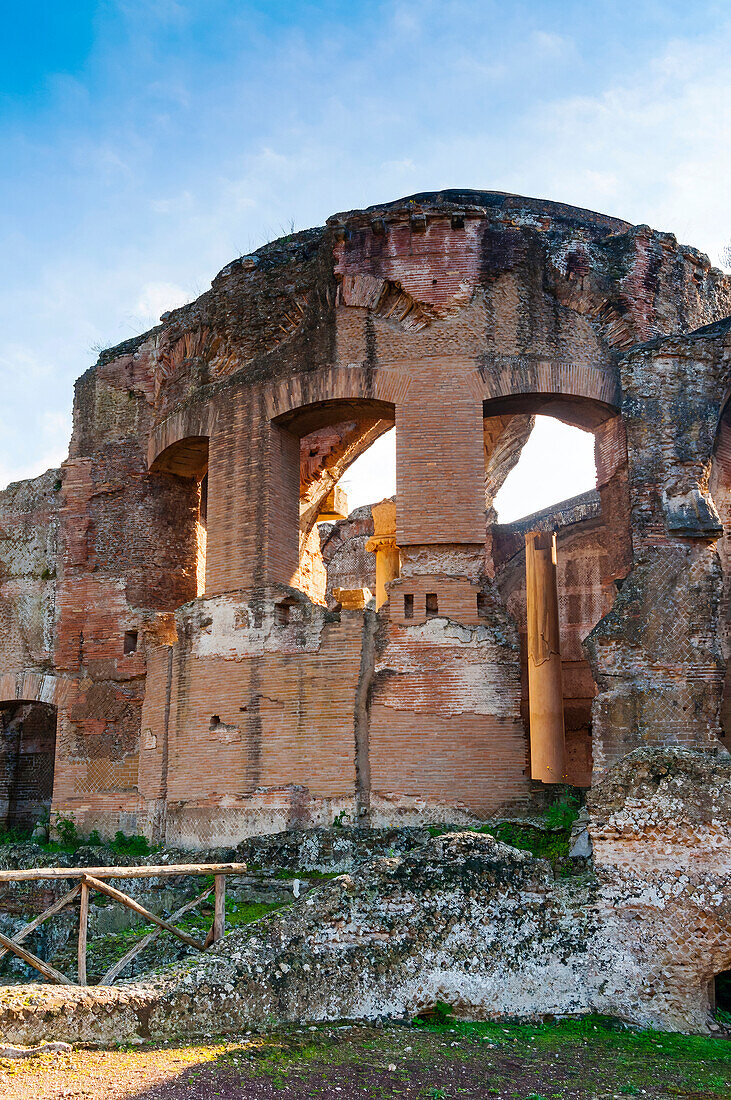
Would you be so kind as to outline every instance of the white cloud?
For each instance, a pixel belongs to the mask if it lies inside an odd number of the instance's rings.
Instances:
[[[167,198],[151,199],[150,204],[153,211],[160,214],[181,216],[188,213],[194,208],[194,199],[192,193],[188,190],[184,190],[178,194]]]
[[[541,30],[532,33],[531,43],[534,48],[536,53],[551,58],[562,58],[569,54],[573,48],[573,42],[569,39],[557,33]]]
[[[163,282],[152,282],[144,285],[139,299],[136,304],[136,310],[144,324],[157,324],[162,313],[186,304],[190,299],[190,295],[180,286],[173,283]]]
[[[554,197],[594,207],[611,195],[619,209],[606,211],[676,233],[682,239],[716,255],[721,243],[720,236],[731,233],[731,207],[728,181],[731,176],[731,23],[714,35],[692,42],[674,42],[639,70],[632,79],[614,83],[595,96],[572,97],[545,104],[538,113],[536,129],[541,134],[540,154],[550,166],[545,174]]]

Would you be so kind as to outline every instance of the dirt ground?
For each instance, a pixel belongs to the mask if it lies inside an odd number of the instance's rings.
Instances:
[[[110,1098],[125,1100],[270,1100],[381,1098],[401,1097],[428,1100],[483,1098],[494,1100],[619,1100],[632,1095],[648,1100],[668,1100],[680,1097],[707,1100],[731,1097],[731,1041],[630,1030],[611,1021],[589,1019],[537,1026],[490,1024],[445,1024],[441,1026],[376,1026],[348,1025],[280,1030],[266,1035],[250,1034],[233,1041],[212,1041],[202,1045],[148,1044],[111,1050],[77,1050],[19,1060],[0,1059],[0,1097],[18,1100],[98,1100]]]

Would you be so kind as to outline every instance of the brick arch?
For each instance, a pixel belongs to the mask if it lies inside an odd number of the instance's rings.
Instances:
[[[201,480],[207,471],[208,463],[209,441],[208,436],[188,436],[171,443],[156,455],[149,468],[151,473],[167,473]]]
[[[294,405],[272,418],[274,423],[301,438],[321,428],[352,420],[363,419],[383,420],[395,424],[395,407],[393,403],[365,395],[361,396],[338,396],[298,405]]]
[[[611,404],[587,396],[557,393],[529,393],[486,399],[483,403],[483,414],[485,418],[515,414],[542,415],[551,416],[564,422],[593,432],[600,426],[620,414],[618,408]]]
[[[621,387],[618,373],[615,367],[572,363],[544,362],[523,362],[519,366],[512,364],[501,367],[494,363],[492,369],[481,368],[483,387],[483,401],[490,402],[500,399],[533,396],[553,400],[580,400],[593,402],[617,412],[621,404]]]
[[[0,705],[18,702],[40,702],[58,707],[64,700],[67,694],[69,685],[75,682],[48,674],[22,670],[14,672],[7,672],[0,674]]]
[[[208,440],[214,427],[215,409],[210,402],[201,402],[193,406],[178,410],[153,428],[150,434],[147,451],[148,468],[157,472],[167,472],[180,473],[178,469],[166,469],[166,465],[182,457],[186,449],[202,451],[205,442],[205,452],[207,460]]]
[[[2,733],[0,748],[0,826],[28,828],[35,824],[41,811],[49,812],[53,798],[55,759],[57,747],[57,721],[59,705],[67,681],[40,673],[22,671],[0,674],[0,702]]]
[[[299,372],[284,379],[272,381],[260,390],[263,411],[269,419],[286,426],[288,419],[296,417],[303,410],[325,406],[334,408],[339,404],[372,402],[377,406],[396,406],[410,390],[415,374],[418,382],[418,363],[414,363],[414,371],[406,370],[406,363],[397,367],[387,364],[380,364],[374,368],[364,365],[351,365],[347,367],[327,367],[311,372]]]

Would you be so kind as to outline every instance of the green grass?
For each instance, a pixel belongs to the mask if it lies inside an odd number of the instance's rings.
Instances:
[[[416,1067],[424,1085],[418,1095],[426,1100],[444,1100],[459,1093],[448,1086],[460,1065],[484,1083],[485,1095],[513,1096],[522,1100],[550,1100],[567,1096],[606,1096],[691,1097],[695,1100],[727,1100],[731,1094],[731,1043],[721,1039],[665,1033],[629,1027],[614,1019],[591,1016],[538,1025],[504,1022],[468,1023],[451,1020],[449,1005],[437,1005],[431,1021],[414,1021],[412,1029],[391,1025],[378,1029],[365,1025],[350,1033],[323,1025],[307,1035],[283,1029],[258,1037],[237,1050],[228,1050],[222,1059],[254,1076],[265,1075],[275,1087],[283,1087],[288,1080],[318,1078],[325,1073],[328,1081],[345,1084],[352,1066],[362,1072],[382,1073],[392,1061],[398,1067],[393,1078],[394,1086],[408,1083]]]
[[[313,870],[293,870],[285,868],[279,868],[274,872],[273,877],[278,880],[292,880],[298,877],[300,880],[317,881],[325,881],[339,877],[344,872],[324,872]],[[248,869],[253,871],[253,868]]]
[[[658,1081],[672,1077],[672,1093],[681,1096],[685,1089],[691,1096],[731,1097],[731,1042],[723,1039],[634,1028],[612,1018],[597,1016],[587,1016],[548,1024],[534,1025],[500,1021],[472,1023],[455,1021],[447,1023],[413,1022],[431,1033],[447,1034],[538,1054],[591,1049],[591,1062],[597,1065],[598,1083],[614,1080],[622,1082],[619,1091],[627,1095],[639,1095],[644,1088],[657,1087]]]
[[[471,831],[493,836],[498,840],[512,847],[529,852],[537,857],[547,859],[553,862],[565,859],[568,855],[570,840],[570,829],[549,830],[539,825],[510,822],[486,823]],[[454,828],[433,826],[428,829],[432,836],[436,837],[452,832]]]

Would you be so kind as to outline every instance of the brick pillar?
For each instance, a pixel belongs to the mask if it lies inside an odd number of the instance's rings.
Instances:
[[[411,398],[408,404],[396,406],[397,475],[397,542],[399,546],[445,544],[484,544],[486,527],[484,489],[485,470],[482,403],[459,376],[459,368],[449,364],[438,366],[432,364],[419,391],[418,400]]]
[[[206,594],[211,595],[238,589],[264,586],[274,583],[293,584],[299,561],[299,523],[300,449],[297,437],[270,421],[254,396],[248,404],[238,403],[220,408],[210,440],[208,482],[208,523],[206,569]]]
[[[418,395],[410,394],[408,403],[396,406],[397,480],[396,542],[400,550],[401,577],[391,583],[391,616],[397,621],[418,621],[435,614],[463,623],[477,621],[477,582],[484,572],[486,521],[484,490],[485,471],[482,399],[473,389],[471,371],[457,361],[432,364],[420,379]]]

